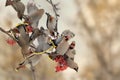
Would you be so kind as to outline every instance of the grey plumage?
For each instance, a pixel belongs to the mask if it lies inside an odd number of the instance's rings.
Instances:
[[[16,37],[17,40],[20,47],[21,47],[21,51],[23,55],[23,57],[27,57],[25,56],[29,55],[29,50],[28,49],[30,44],[29,40],[30,42],[29,38],[30,40],[29,36],[30,35],[26,33],[25,26],[26,28],[25,24],[19,24],[21,25],[17,26],[19,33],[18,32],[19,36]],[[15,34],[15,36],[16,36],[16,35]]]
[[[31,25],[33,28],[37,28],[38,26],[39,21],[42,16],[44,13],[44,9],[38,9],[35,3],[34,2],[34,1],[29,0],[28,4],[27,5],[27,9],[29,21],[28,21]],[[26,20],[26,22],[27,22],[27,21]]]
[[[37,10],[38,10],[38,9],[34,1],[33,0],[29,0],[27,4],[27,10],[28,14],[32,14],[33,13]]]
[[[61,35],[62,36],[58,36],[58,38],[53,42],[57,45],[61,42],[65,35],[66,36],[70,36],[69,39],[73,38],[75,35],[74,33],[69,30],[64,30]]]
[[[57,19],[48,13],[46,13],[47,17],[47,20],[46,25],[51,34],[51,35],[55,37],[55,34],[58,34],[57,30],[58,32],[57,27]]]
[[[76,52],[74,48],[75,48],[75,41],[72,41],[72,42],[69,46],[68,50],[66,51],[65,56],[67,56],[67,58],[69,58],[73,60],[74,60],[74,55],[75,57]]]
[[[12,0],[14,1],[10,0],[7,0],[6,2],[6,6],[11,5],[17,12],[18,18],[22,19],[24,15],[25,7],[25,5],[19,0]]]
[[[28,25],[24,24],[21,24],[19,25],[13,29],[11,30],[14,34],[15,38],[16,38],[17,42],[21,48],[21,51],[23,55],[23,57],[27,57],[30,53],[29,47],[33,40],[38,36],[40,35],[38,34],[40,34],[38,29],[34,29],[34,30],[31,36],[29,38],[29,33],[26,32],[26,26]],[[17,29],[17,33],[15,32]]]
[[[19,36],[17,38],[19,44],[22,48],[24,45],[29,45],[29,34],[27,34],[25,29],[26,25],[22,24],[18,25],[20,26],[17,26],[19,32]]]
[[[73,69],[77,72],[78,72],[78,67],[77,63],[74,62],[74,57],[76,53],[75,52],[75,48],[74,50],[75,46],[75,41],[71,41],[73,42],[70,44],[68,49],[64,55],[64,57],[66,61],[68,66]]]
[[[56,39],[55,43],[57,44],[56,53],[61,55],[65,55],[64,54],[67,50],[69,46],[69,45],[68,41],[75,36],[74,33],[69,30],[65,30],[64,32],[63,30],[61,37],[58,37],[58,39]]]
[[[69,45],[68,41],[66,37],[64,37],[58,45],[56,49],[56,53],[59,55],[64,55],[64,54],[67,50],[69,46]]]
[[[32,33],[30,37],[30,42],[36,39],[41,33],[41,31],[37,28],[35,28]]]
[[[51,47],[49,44],[50,39],[49,36],[49,31],[41,27],[42,33],[40,35],[37,40],[38,40],[38,44],[39,44],[36,50],[38,52],[40,52],[46,50]]]
[[[66,59],[67,64],[70,68],[76,70],[74,71],[78,72],[78,67],[77,63],[76,63],[72,60],[69,58]]]

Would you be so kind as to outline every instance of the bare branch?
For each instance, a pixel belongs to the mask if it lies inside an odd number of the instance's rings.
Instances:
[[[36,80],[35,71],[35,70],[33,66],[32,61],[28,59],[29,63],[30,64],[33,77],[33,80]]]
[[[6,31],[0,27],[0,31],[4,33],[10,37],[15,41],[17,42],[17,40],[11,35]]]
[[[55,14],[57,21],[58,19],[59,14],[57,14],[57,12],[58,8],[56,7],[59,3],[55,5],[53,4],[52,0],[48,1],[50,0],[47,0],[48,3],[51,4],[52,8],[53,6],[53,10]]]

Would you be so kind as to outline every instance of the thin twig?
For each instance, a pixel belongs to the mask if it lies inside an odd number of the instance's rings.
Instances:
[[[29,63],[30,64],[33,77],[33,80],[36,80],[34,67],[33,66],[32,61],[28,59]]]
[[[0,27],[0,31],[4,33],[10,37],[15,41],[17,42],[17,40],[11,35],[6,31]]]
[[[57,14],[57,10],[56,7],[53,3],[52,0],[49,1],[49,0],[46,1],[50,4],[51,4],[52,7],[55,14],[57,20],[58,20],[58,16],[60,15]]]

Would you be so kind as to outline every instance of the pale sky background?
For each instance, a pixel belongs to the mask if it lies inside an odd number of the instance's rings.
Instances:
[[[59,14],[60,14],[58,29],[58,30],[61,34],[62,31],[66,29],[70,29],[72,31],[76,34],[75,38],[71,40],[75,40],[76,42],[76,50],[75,63],[76,61],[79,65],[79,72],[82,73],[82,71],[85,65],[89,65],[86,63],[90,63],[91,57],[87,57],[92,54],[90,52],[87,48],[83,39],[81,39],[81,36],[79,30],[80,29],[79,26],[76,26],[73,24],[77,21],[76,20],[77,9],[74,3],[74,0],[53,0],[56,4],[56,2],[60,2],[59,8],[60,8]],[[0,26],[6,28],[6,25],[4,23],[5,18],[11,19],[11,21],[13,22],[13,26],[12,24],[13,28],[16,24],[21,22],[18,18],[17,20],[17,15],[15,11],[11,6],[7,7],[4,6],[6,0],[0,0],[0,7],[2,10],[0,12]],[[40,5],[39,9],[40,8],[46,9],[44,10],[52,14],[53,15],[54,15],[52,9],[52,7],[44,0],[35,0],[35,1],[39,7],[39,5]],[[69,80],[71,76],[72,77],[77,77],[78,75],[75,71],[71,69],[68,69],[62,72],[65,74],[66,80]],[[46,24],[46,16],[45,13],[39,23],[39,26],[47,27],[45,26]],[[20,0],[22,1],[26,4],[28,0]],[[9,16],[8,18],[8,15],[11,15],[15,17],[11,17]],[[75,80],[80,80],[79,78]]]

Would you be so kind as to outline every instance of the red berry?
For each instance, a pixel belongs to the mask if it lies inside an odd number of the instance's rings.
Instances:
[[[12,39],[7,39],[6,41],[9,45],[13,45],[12,46],[16,44],[16,43],[17,42]]]

